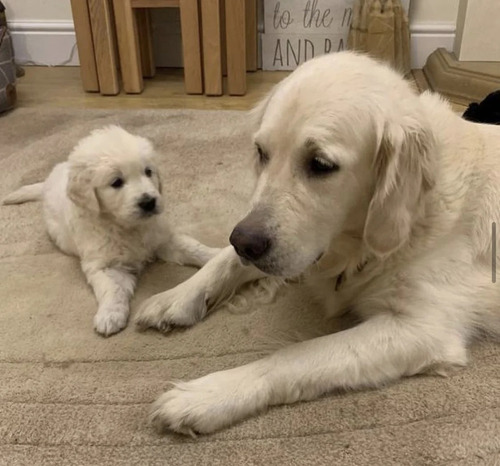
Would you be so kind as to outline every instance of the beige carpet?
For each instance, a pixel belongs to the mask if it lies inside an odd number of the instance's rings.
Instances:
[[[332,395],[313,402],[273,408],[265,414],[214,435],[194,439],[155,433],[146,422],[149,405],[171,379],[194,378],[215,370],[228,368],[257,359],[261,342],[276,332],[290,332],[311,322],[322,327],[322,321],[305,290],[293,287],[273,305],[217,312],[193,329],[164,336],[153,332],[137,333],[132,326],[110,339],[99,338],[92,330],[92,317],[96,307],[92,293],[85,284],[76,259],[64,256],[50,243],[43,229],[40,204],[0,207],[0,465],[40,465],[413,465],[444,464],[457,465],[500,464],[500,348],[488,343],[473,349],[470,366],[448,378],[416,376],[381,390]],[[74,143],[91,129],[112,122],[151,138],[163,154],[160,163],[172,222],[214,246],[226,244],[231,227],[245,210],[245,203],[251,187],[243,161],[249,158],[250,145],[245,130],[245,114],[234,112],[168,111],[53,111],[19,110],[0,118],[0,197],[23,183],[41,180],[56,162],[64,160]],[[190,276],[195,270],[167,264],[153,264],[141,278],[133,307],[147,296],[173,286]]]

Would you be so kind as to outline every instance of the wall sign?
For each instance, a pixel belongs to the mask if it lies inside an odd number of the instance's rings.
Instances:
[[[355,0],[264,0],[264,33],[262,37],[262,65],[264,70],[292,70],[305,61],[315,56],[345,49],[349,28],[352,18],[352,8]]]
[[[262,69],[267,70],[292,70],[305,61],[319,55],[345,50],[350,26],[352,20],[354,0],[264,0],[264,32],[261,37],[262,43]],[[403,6],[408,12],[409,0],[402,0]]]

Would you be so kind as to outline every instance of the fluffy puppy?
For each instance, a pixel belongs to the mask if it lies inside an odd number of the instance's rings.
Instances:
[[[93,132],[77,144],[66,162],[57,165],[44,182],[22,187],[5,198],[3,204],[17,204],[29,201],[42,200],[46,225],[51,238],[63,252],[80,258],[82,268],[99,304],[94,320],[95,331],[104,336],[108,336],[121,330],[126,326],[129,314],[129,302],[134,290],[138,274],[147,262],[158,258],[183,264],[202,266],[220,250],[200,244],[192,238],[171,232],[164,216],[159,215],[163,209],[160,177],[154,162],[155,154],[152,144],[147,139],[133,135],[118,126],[110,126]]]

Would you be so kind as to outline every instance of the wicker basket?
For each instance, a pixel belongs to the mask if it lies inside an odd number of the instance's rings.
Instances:
[[[12,109],[16,102],[16,68],[14,60],[14,55],[11,36],[7,27],[5,17],[5,8],[0,1],[0,112]]]

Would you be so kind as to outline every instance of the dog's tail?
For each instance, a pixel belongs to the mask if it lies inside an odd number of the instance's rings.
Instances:
[[[4,205],[15,204],[20,204],[26,202],[41,200],[43,192],[44,182],[40,182],[42,183],[38,183],[24,186],[13,192],[5,197],[2,202]]]

